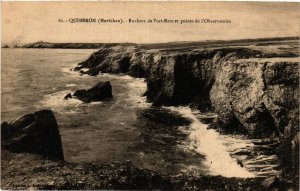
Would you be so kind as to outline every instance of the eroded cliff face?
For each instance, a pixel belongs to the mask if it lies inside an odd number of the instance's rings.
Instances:
[[[297,119],[299,104],[298,106],[299,89],[298,85],[299,75],[298,59],[294,58],[282,58],[276,59],[270,58],[268,59],[248,59],[231,62],[225,62],[221,67],[216,70],[216,80],[210,92],[210,98],[213,106],[213,110],[218,114],[219,124],[226,129],[238,126],[240,126],[251,135],[257,137],[266,137],[272,134],[277,135],[282,135],[286,129],[288,132],[290,128],[295,128],[288,126],[291,121],[299,120]]]
[[[203,111],[208,110],[213,110],[218,116],[216,123],[221,130],[232,132],[236,131],[245,133],[253,137],[268,137],[272,135],[282,135],[286,131],[293,131],[299,128],[289,124],[298,124],[298,105],[299,89],[298,85],[299,75],[298,67],[299,59],[295,55],[287,53],[275,54],[242,47],[232,48],[186,49],[175,50],[161,49],[147,50],[137,46],[117,46],[104,48],[95,53],[87,60],[81,63],[74,69],[90,75],[96,75],[101,72],[116,73],[126,73],[134,77],[144,77],[147,81],[147,90],[145,94],[149,102],[151,102],[155,105],[189,105]],[[80,69],[89,69],[84,71]]]
[[[95,53],[87,60],[79,64],[75,70],[85,74],[96,75],[101,72],[116,73],[125,73],[135,77],[142,77],[147,79],[147,90],[145,94],[147,100],[157,106],[162,105],[189,105],[202,111],[212,110],[218,116],[210,126],[226,133],[242,133],[254,138],[279,138],[278,157],[281,163],[282,177],[292,181],[299,186],[299,68],[299,55],[289,50],[272,51],[269,46],[265,48],[238,47],[195,49],[184,48],[178,49],[144,49],[138,46],[117,46],[104,48]]]
[[[220,64],[228,60],[236,60],[242,58],[247,58],[257,56],[261,56],[258,51],[247,49],[219,49],[191,51],[185,51],[151,50],[145,50],[132,46],[116,46],[118,47],[105,48],[95,53],[87,60],[79,64],[80,66],[75,68],[75,70],[80,70],[84,68],[90,69],[84,73],[91,75],[96,75],[100,72],[117,73],[127,73],[134,77],[143,77],[147,79],[148,88],[146,94],[148,101],[153,102],[154,105],[170,105],[187,104],[191,103],[195,106],[203,110],[210,109],[211,105],[209,99],[209,92],[215,79],[215,73],[216,68],[220,67]]]

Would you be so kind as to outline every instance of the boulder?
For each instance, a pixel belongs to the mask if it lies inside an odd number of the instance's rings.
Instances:
[[[77,98],[82,97],[86,94],[86,90],[82,89],[81,90],[77,90],[73,95],[73,96],[79,97]]]
[[[46,157],[50,159],[57,159],[62,160],[64,159],[62,145],[58,127],[54,114],[51,110],[43,110],[35,112],[34,114],[29,114],[9,123],[5,122],[1,123],[1,137],[2,139],[1,144],[2,148],[9,150],[9,151],[19,153],[26,152],[38,154]]]
[[[69,93],[63,98],[66,100],[73,98],[71,97],[73,96]]]
[[[107,82],[100,82],[96,85],[90,89],[86,90],[82,89],[81,90],[77,90],[73,95],[74,96],[78,99],[86,103],[92,102],[95,101],[101,101],[107,99],[112,98],[112,87],[109,81],[105,81]]]

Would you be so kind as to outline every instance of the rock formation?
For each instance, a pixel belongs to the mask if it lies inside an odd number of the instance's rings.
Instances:
[[[125,73],[134,77],[142,77],[147,79],[147,90],[145,94],[147,100],[156,106],[165,105],[188,105],[203,111],[212,111],[218,115],[211,126],[225,133],[242,133],[254,138],[275,138],[280,142],[278,148],[278,157],[281,162],[282,174],[280,178],[273,177],[262,182],[260,178],[250,179],[231,179],[220,177],[171,177],[159,175],[147,170],[138,169],[129,164],[115,164],[105,165],[89,164],[83,165],[37,159],[32,162],[35,157],[22,155],[4,151],[5,157],[2,164],[2,173],[5,178],[2,182],[5,188],[13,188],[23,185],[30,188],[40,184],[39,188],[78,189],[163,189],[190,190],[206,189],[227,190],[266,190],[283,188],[299,187],[299,38],[282,40],[278,39],[271,42],[263,39],[250,43],[243,41],[226,44],[225,42],[206,43],[169,44],[155,45],[117,44],[101,45],[101,49],[93,54],[85,61],[81,63],[74,69],[82,74],[97,75],[102,72],[113,73]],[[29,152],[41,154],[49,157],[49,153],[39,146],[47,144],[40,140],[40,133],[30,134],[28,129],[33,129],[40,126],[35,124],[36,116],[25,116],[16,123],[2,123],[2,147],[13,152]],[[79,90],[73,95],[85,102],[100,101],[103,97],[111,97],[111,86],[107,84],[105,89],[110,90],[103,96],[97,89],[104,86],[99,84],[89,90]],[[28,46],[28,48],[61,47],[81,47],[81,45],[58,44],[52,44],[40,42]],[[30,147],[18,144],[22,139],[24,133],[34,137],[29,143]],[[21,169],[24,176],[15,175],[14,168]],[[24,159],[29,168],[23,168],[20,158]],[[28,179],[26,172],[34,172]],[[48,174],[49,168],[56,176]],[[21,164],[13,167],[11,163]],[[293,181],[293,185],[289,185],[289,180]],[[62,176],[65,174],[72,174],[72,176]],[[50,165],[46,169],[44,163]],[[18,177],[22,178],[12,183]],[[288,180],[282,183],[281,179]],[[138,182],[143,182],[144,187]],[[60,177],[57,181],[54,177]],[[37,141],[34,145],[32,140]],[[86,45],[90,47],[95,45]]]
[[[194,177],[186,176],[181,174],[177,176],[164,175],[145,169],[135,167],[130,161],[120,162],[105,164],[90,163],[80,164],[63,161],[63,156],[59,132],[55,118],[53,114],[50,110],[41,110],[33,114],[29,114],[9,123],[3,122],[1,126],[2,145],[1,150],[1,189],[23,189],[21,190],[33,189],[41,190],[60,189],[64,190],[71,189],[108,189],[145,190],[197,190],[201,189],[228,190],[266,190],[261,186],[262,178],[250,178],[246,179],[240,178],[226,178],[219,176],[204,176]],[[174,124],[174,120],[164,121],[166,125]],[[178,123],[185,124],[189,122],[183,120]],[[147,112],[143,115],[150,115]],[[158,116],[153,117],[159,120]],[[50,159],[60,159],[58,160],[48,160]],[[161,112],[156,114],[165,114]]]
[[[63,98],[66,100],[73,98],[72,97],[71,93],[69,93]]]
[[[157,48],[149,46],[125,46],[121,45],[103,48],[91,55],[91,57],[77,66],[75,70],[80,71],[84,68],[87,75],[96,75],[101,72],[114,73],[126,73],[134,77],[142,77],[147,79],[147,90],[145,94],[147,100],[157,106],[162,105],[189,105],[203,111],[211,110],[216,113],[218,117],[211,126],[223,132],[232,133],[242,133],[254,138],[280,138],[279,155],[283,169],[286,169],[286,174],[291,174],[291,162],[284,161],[298,161],[299,157],[292,153],[292,141],[299,130],[299,49],[297,45],[287,49],[270,49],[270,45],[257,44],[260,46],[248,46],[244,45],[233,47],[228,47],[213,45],[209,47],[201,47],[197,46],[180,48],[164,47]],[[293,42],[276,42],[279,47]]]
[[[109,81],[105,81],[107,82],[100,82],[96,85],[90,89],[86,90],[84,89],[78,90],[72,95],[74,96],[80,100],[86,103],[88,103],[94,101],[101,101],[103,100],[112,98],[112,87]],[[72,96],[67,95],[66,94],[65,99],[72,98]]]
[[[224,130],[234,131],[239,129],[253,137],[267,137],[273,134],[283,134],[290,120],[295,120],[294,116],[297,114],[299,89],[298,84],[299,75],[298,68],[299,59],[290,56],[297,56],[292,53],[282,53],[278,54],[276,59],[270,58],[275,54],[267,53],[247,48],[221,48],[217,49],[180,51],[150,50],[144,50],[134,46],[118,46],[116,47],[106,48],[102,49],[95,53],[87,60],[79,64],[74,70],[88,69],[87,74],[95,75],[100,72],[117,73],[121,73],[125,72],[134,77],[145,77],[147,80],[147,90],[145,94],[149,102],[151,102],[155,105],[172,105],[189,104],[201,110],[212,110],[218,114],[218,125]]]
[[[282,58],[277,60],[271,59],[248,59],[231,62],[224,62],[221,68],[216,71],[216,80],[210,92],[210,99],[212,103],[213,109],[219,116],[219,123],[229,128],[235,128],[234,123],[238,123],[251,135],[258,137],[267,137],[274,133],[278,135],[283,134],[291,120],[295,120],[295,113],[298,109],[298,101],[299,91],[298,84],[299,76],[297,59]]]
[[[34,114],[28,114],[24,116],[9,123],[5,122],[1,123],[1,147],[8,150],[12,152],[20,153],[24,152],[33,153],[41,155],[50,159],[57,159],[62,160],[64,159],[61,140],[59,133],[58,126],[56,120],[52,111],[48,110],[43,110],[35,112]]]

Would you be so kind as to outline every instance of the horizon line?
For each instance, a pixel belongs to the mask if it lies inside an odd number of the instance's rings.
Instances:
[[[233,41],[237,41],[250,40],[248,41],[255,40],[272,40],[289,39],[294,40],[299,39],[300,41],[300,36],[278,36],[276,37],[265,37],[253,38],[249,38],[229,39],[209,39],[205,40],[185,41],[175,41],[155,42],[146,42],[142,43],[134,42],[57,42],[45,41],[41,40],[39,41],[31,42],[25,43],[27,42],[22,42],[18,43],[18,42],[1,43],[1,45],[14,44],[32,44],[41,42],[45,43],[56,44],[69,44],[67,43],[73,44],[77,44],[75,43],[82,44],[138,44],[158,44],[177,43],[185,43],[204,42],[220,42]]]

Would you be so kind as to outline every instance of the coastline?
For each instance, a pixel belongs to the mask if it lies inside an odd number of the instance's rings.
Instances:
[[[82,75],[99,75],[103,73],[122,74],[128,74],[133,77],[145,77],[147,84],[147,90],[145,94],[149,103],[153,103],[153,107],[187,105],[200,111],[211,111],[216,113],[218,117],[207,126],[226,134],[246,134],[249,138],[266,139],[279,139],[280,143],[278,157],[285,160],[286,164],[282,164],[281,168],[284,173],[275,181],[276,185],[272,189],[283,187],[299,188],[298,175],[294,174],[297,168],[287,161],[294,161],[294,157],[291,143],[299,131],[297,113],[298,105],[293,105],[298,98],[299,87],[297,88],[299,77],[297,60],[299,56],[294,48],[283,50],[279,48],[272,52],[264,51],[264,47],[275,45],[267,41],[259,40],[263,45],[253,47],[248,44],[242,46],[234,43],[229,48],[221,47],[227,43],[217,46],[208,43],[206,47],[200,47],[196,44],[173,46],[169,44],[149,45],[119,44],[53,44],[33,43],[32,46],[36,48],[57,48],[100,47],[100,50],[92,54],[90,58],[78,64],[75,70]],[[227,178],[219,176],[199,175],[199,177],[188,177],[182,174],[175,177],[161,174],[141,168],[136,167],[128,162],[101,164],[79,164],[62,161],[50,161],[33,154],[24,153],[16,154],[2,149],[2,181],[5,188],[26,188],[35,186],[39,189],[153,189],[197,190],[202,189],[229,190],[271,190],[262,185],[265,179],[260,177],[250,178]],[[49,175],[49,170],[57,175],[58,179]],[[285,75],[278,75],[275,71],[280,71]],[[31,175],[25,175],[29,172],[35,172]],[[248,95],[248,102],[243,98]],[[278,110],[286,112],[277,114]],[[16,174],[18,168],[23,170]],[[196,86],[200,91],[195,91]],[[30,165],[24,167],[25,163]],[[229,97],[233,95],[235,99]]]

